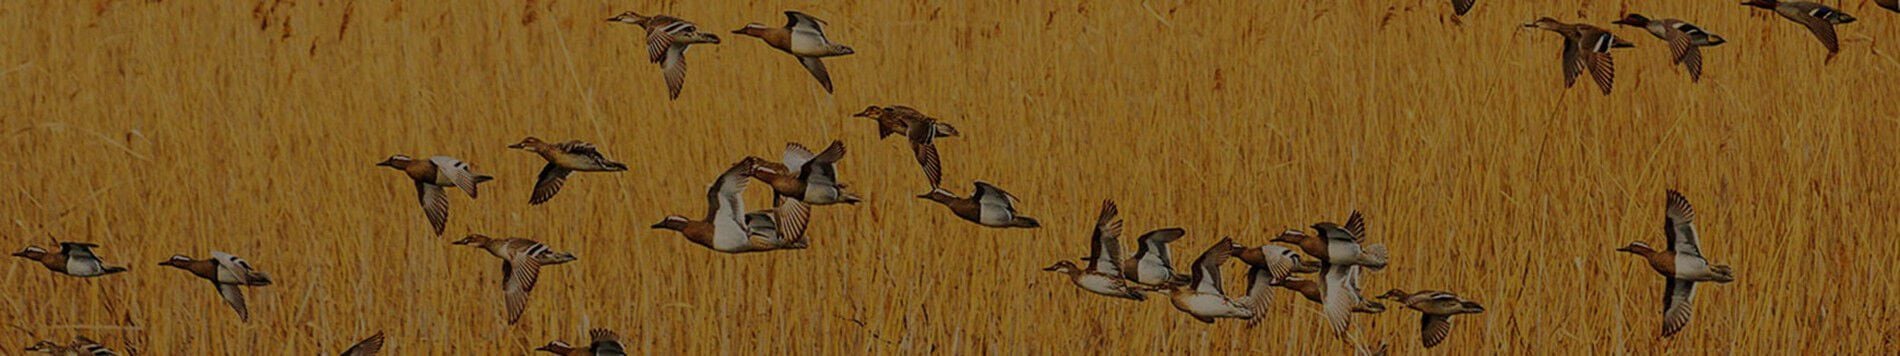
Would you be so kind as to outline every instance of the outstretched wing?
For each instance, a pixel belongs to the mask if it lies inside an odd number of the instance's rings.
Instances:
[[[784,26],[794,32],[808,32],[823,36],[823,31],[822,27],[824,21],[798,11],[785,11],[784,13],[788,19],[788,23]]]
[[[1668,249],[1680,253],[1700,257],[1699,243],[1694,225],[1695,211],[1686,198],[1677,191],[1671,190],[1667,192],[1665,233],[1669,241]]]
[[[1111,201],[1105,201],[1103,205],[1091,239],[1091,255],[1088,262],[1088,269],[1109,275],[1121,275],[1119,237],[1122,233],[1123,223],[1117,216],[1119,208]]]
[[[928,181],[933,189],[940,187],[941,181],[941,161],[937,148],[934,144],[934,139],[938,134],[934,125],[927,118],[911,126],[907,135],[913,149],[915,158],[920,165]]]
[[[344,356],[372,356],[380,353],[384,343],[385,338],[384,333],[379,332],[374,335],[354,345],[341,354]]]
[[[440,186],[425,182],[416,182],[419,201],[431,225],[438,236],[444,232],[449,213],[448,202],[444,189]]]
[[[528,303],[530,295],[538,279],[539,263],[526,254],[516,254],[503,261],[503,288],[509,323],[514,324],[518,322]]]

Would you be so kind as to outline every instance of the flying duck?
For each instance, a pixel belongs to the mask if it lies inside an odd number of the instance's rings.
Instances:
[[[1209,248],[1197,258],[1193,265],[1192,275],[1187,286],[1171,285],[1163,287],[1170,291],[1171,304],[1178,310],[1189,314],[1202,323],[1212,323],[1217,318],[1254,319],[1260,312],[1249,307],[1255,304],[1250,300],[1237,300],[1229,298],[1224,291],[1220,274],[1220,265],[1246,247],[1234,243],[1230,237],[1221,240]]]
[[[1668,42],[1671,48],[1673,61],[1686,67],[1693,81],[1699,81],[1703,66],[1702,58],[1699,47],[1715,46],[1725,43],[1725,39],[1684,21],[1675,19],[1659,19],[1653,20],[1639,14],[1629,14],[1625,18],[1615,21],[1616,24],[1642,28],[1658,38]]]
[[[604,356],[611,355],[622,356],[627,355],[625,349],[614,332],[604,329],[594,329],[589,332],[593,342],[585,347],[577,348],[559,340],[552,341],[546,345],[536,349],[536,351],[542,351],[559,355],[576,356]]]
[[[11,255],[39,262],[50,271],[77,277],[97,277],[126,271],[127,268],[120,266],[106,266],[92,250],[99,246],[91,243],[69,242],[60,242],[60,251],[55,254],[36,246],[30,246]]]
[[[644,16],[632,11],[627,11],[606,20],[610,22],[617,22],[641,26],[647,33],[647,45],[650,62],[660,64],[669,92],[669,98],[676,100],[682,89],[687,68],[684,56],[687,49],[694,44],[719,44],[721,39],[711,34],[699,32],[696,24],[667,15]]]
[[[1827,59],[1831,61],[1839,51],[1839,45],[1834,26],[1849,23],[1856,21],[1854,17],[1831,7],[1817,3],[1802,1],[1750,0],[1741,4],[1748,6],[1771,10],[1783,17],[1805,26],[1814,34],[1829,52]]]
[[[850,47],[834,43],[825,36],[822,27],[826,22],[797,11],[785,11],[788,22],[783,28],[775,28],[756,23],[752,23],[731,33],[759,38],[772,47],[797,57],[800,62],[820,83],[829,94],[833,89],[832,80],[820,58],[854,54],[854,50]]]
[[[1565,38],[1562,59],[1566,89],[1574,86],[1577,77],[1586,67],[1591,73],[1592,77],[1605,96],[1611,92],[1615,71],[1610,49],[1633,47],[1633,44],[1618,38],[1606,30],[1587,24],[1567,24],[1548,17],[1543,17],[1531,23],[1523,24],[1528,28],[1536,28],[1555,32]]]
[[[906,106],[898,105],[883,107],[872,105],[852,117],[862,117],[871,119],[878,123],[878,132],[880,140],[894,134],[910,132],[913,126],[921,122],[930,122],[936,130],[934,137],[954,137],[959,135],[958,131],[952,126],[937,120],[914,109]]]
[[[1041,226],[1037,220],[1021,215],[1013,206],[1019,200],[1012,195],[986,182],[976,181],[973,195],[968,198],[960,198],[939,187],[918,197],[945,205],[958,217],[987,227],[1002,228],[1037,228]]]
[[[724,253],[746,253],[805,247],[804,229],[809,215],[809,206],[787,198],[771,211],[746,212],[741,194],[760,164],[760,159],[748,158],[735,164],[719,176],[707,192],[708,210],[704,220],[692,220],[680,215],[669,215],[650,228],[677,231],[690,242]]]
[[[248,310],[240,286],[258,287],[271,285],[272,281],[266,273],[256,270],[253,266],[243,259],[224,252],[212,251],[210,259],[196,260],[184,255],[175,255],[158,265],[174,267],[185,270],[196,276],[210,281],[227,304],[234,309],[242,321],[248,321]]]
[[[1185,230],[1180,228],[1163,228],[1146,233],[1138,237],[1138,250],[1121,265],[1121,272],[1126,279],[1136,283],[1148,286],[1181,285],[1188,283],[1190,276],[1177,274],[1173,267],[1169,243],[1176,241],[1185,235]]]
[[[502,284],[508,316],[509,324],[517,323],[525,310],[531,293],[535,287],[541,267],[568,263],[577,259],[573,254],[555,251],[541,243],[526,238],[509,238],[495,239],[479,234],[471,234],[466,237],[452,243],[456,245],[464,245],[481,249],[502,260]]]
[[[1117,216],[1119,208],[1111,201],[1105,201],[1091,236],[1091,255],[1086,258],[1088,264],[1086,269],[1079,269],[1070,261],[1060,261],[1044,270],[1066,274],[1075,285],[1090,292],[1111,297],[1140,301],[1147,299],[1142,292],[1132,287],[1122,278],[1119,239],[1124,224]]]
[[[845,149],[841,141],[833,141],[822,153],[814,154],[804,146],[796,143],[788,144],[783,155],[783,164],[775,163],[754,157],[749,158],[757,163],[752,177],[769,185],[775,193],[775,197],[797,200],[813,205],[830,205],[839,203],[854,204],[861,202],[860,198],[846,191],[846,185],[838,181],[836,164],[845,156]]]
[[[531,206],[541,204],[551,199],[563,186],[567,176],[572,172],[620,172],[629,169],[625,164],[607,159],[594,145],[576,140],[572,140],[560,143],[549,143],[532,136],[508,147],[512,149],[520,149],[538,154],[548,162],[540,171],[530,199]]]
[[[1617,251],[1630,253],[1644,258],[1651,268],[1668,279],[1663,297],[1664,317],[1662,336],[1669,337],[1681,331],[1690,321],[1694,313],[1692,299],[1696,282],[1730,283],[1735,279],[1730,267],[1725,265],[1713,265],[1702,256],[1699,246],[1697,231],[1693,223],[1695,211],[1686,198],[1677,191],[1668,190],[1665,212],[1665,234],[1668,240],[1667,251],[1658,251],[1641,241],[1633,242]]]
[[[408,156],[397,154],[376,165],[402,171],[415,182],[420,202],[435,232],[439,236],[444,232],[448,214],[448,200],[444,187],[456,187],[461,189],[472,198],[478,197],[477,184],[488,181],[494,177],[472,173],[468,164],[454,158],[445,156],[437,156],[424,160],[416,160]]]
[[[1435,347],[1448,337],[1451,326],[1450,318],[1455,315],[1483,313],[1484,308],[1476,302],[1470,301],[1448,292],[1424,290],[1411,294],[1399,289],[1393,289],[1380,296],[1381,299],[1395,300],[1411,309],[1421,312],[1421,340],[1424,347],[1428,348]]]
[[[25,349],[25,351],[54,355],[64,355],[77,356],[81,355],[96,356],[113,356],[118,355],[114,351],[98,343],[83,336],[75,336],[75,342],[67,346],[60,345],[51,341],[40,341]]]
[[[1311,226],[1319,236],[1307,235],[1297,230],[1288,230],[1271,241],[1291,244],[1299,247],[1302,251],[1322,262],[1322,273],[1326,265],[1359,265],[1377,270],[1383,268],[1387,263],[1387,251],[1383,244],[1365,244],[1365,219],[1359,211],[1353,211],[1344,227],[1330,222],[1321,222]]]
[[[363,340],[349,348],[340,355],[344,356],[373,356],[379,354],[383,348],[385,337],[383,332],[379,332],[368,338]]]

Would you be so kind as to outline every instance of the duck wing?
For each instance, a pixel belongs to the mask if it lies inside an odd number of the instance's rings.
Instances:
[[[1123,229],[1123,221],[1117,218],[1118,208],[1112,201],[1105,201],[1103,205],[1091,238],[1091,254],[1088,260],[1087,269],[1093,271],[1113,276],[1121,275],[1120,260],[1121,253],[1119,239]]]
[[[1693,81],[1699,81],[1703,66],[1702,58],[1698,46],[1694,45],[1694,40],[1692,35],[1683,28],[1700,31],[1693,26],[1682,22],[1672,22],[1669,26],[1665,26],[1663,37],[1670,45],[1675,63],[1684,64]]]
[[[464,191],[473,199],[478,196],[476,175],[471,172],[468,164],[455,158],[444,156],[436,156],[430,158],[430,162],[435,165],[439,174],[446,178],[456,186]]]
[[[537,180],[531,194],[530,205],[536,205],[544,203],[557,194],[564,185],[565,179],[572,172],[553,163],[547,163],[537,176]]]
[[[610,330],[602,329],[594,329],[590,331],[592,342],[589,348],[593,351],[593,355],[600,356],[625,356],[626,354],[624,347],[619,340],[619,336]]]
[[[534,288],[538,278],[540,264],[525,254],[515,254],[502,262],[503,278],[502,283],[509,324],[517,323],[524,311],[528,303],[530,294]]]
[[[248,322],[248,311],[244,297],[238,285],[213,282],[214,286],[222,298],[230,307],[234,309],[242,321]]]
[[[443,187],[429,183],[418,181],[416,184],[419,200],[427,218],[438,236],[444,232],[447,219],[449,215],[448,202]]]
[[[1693,223],[1696,213],[1684,195],[1671,189],[1667,194],[1665,233],[1669,241],[1668,249],[1679,253],[1701,257],[1696,230]]]
[[[1691,301],[1694,293],[1695,282],[1686,280],[1670,278],[1664,296],[1665,305],[1662,337],[1671,337],[1686,327],[1693,317],[1694,309]]]
[[[381,352],[385,339],[384,333],[380,332],[352,346],[341,354],[343,356],[374,356]]]
[[[939,152],[934,144],[934,140],[938,133],[933,122],[926,119],[910,126],[907,135],[913,149],[914,155],[930,185],[934,189],[940,187],[942,174]]]

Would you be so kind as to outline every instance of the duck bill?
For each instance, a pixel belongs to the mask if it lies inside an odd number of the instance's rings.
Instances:
[[[30,257],[27,253],[26,251],[22,251],[11,254],[11,256],[22,257]]]

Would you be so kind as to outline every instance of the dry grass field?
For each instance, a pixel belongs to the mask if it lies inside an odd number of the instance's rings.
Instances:
[[[1222,235],[1260,245],[1280,230],[1365,211],[1372,240],[1391,246],[1393,266],[1366,277],[1369,295],[1391,288],[1452,290],[1482,303],[1488,312],[1459,318],[1445,346],[1420,349],[1415,311],[1357,317],[1357,338],[1391,344],[1395,353],[1749,353],[1892,354],[1900,351],[1900,153],[1900,15],[1854,0],[1839,3],[1861,21],[1840,27],[1843,51],[1833,62],[1801,26],[1731,1],[1489,1],[1455,24],[1445,1],[935,1],[660,2],[646,1],[14,1],[0,2],[0,246],[9,252],[55,240],[97,242],[105,259],[132,271],[94,280],[60,276],[18,257],[0,262],[0,342],[10,354],[37,340],[88,335],[118,349],[153,355],[334,353],[381,329],[395,354],[522,354],[551,340],[583,341],[589,328],[614,328],[632,349],[651,354],[944,354],[1349,353],[1351,348],[1328,333],[1315,305],[1280,292],[1267,322],[1200,324],[1156,298],[1142,304],[1090,295],[1041,267],[1087,254],[1089,226],[1102,199],[1118,201],[1132,235],[1165,225],[1187,228],[1174,258],[1185,263]],[[788,141],[819,147],[834,139],[850,147],[841,172],[866,203],[817,208],[808,251],[720,255],[650,225],[669,214],[702,215],[705,187],[728,165],[749,154],[775,158]],[[1687,19],[1729,39],[1705,51],[1709,71],[1698,85],[1669,63],[1666,44],[1632,27],[1611,28],[1638,47],[1618,52],[1618,88],[1605,97],[1587,82],[1563,91],[1557,36],[1518,27],[1542,15],[1609,26],[1624,11]],[[915,196],[928,190],[904,142],[877,139],[871,121],[848,117],[868,105],[908,104],[956,124],[964,136],[943,140],[946,188],[968,195],[972,180],[990,181],[1018,195],[1041,230],[995,230],[972,225]],[[1681,189],[1697,205],[1704,253],[1735,268],[1738,282],[1698,288],[1696,321],[1673,339],[1658,338],[1663,280],[1618,247],[1637,239],[1660,245],[1664,190]],[[581,260],[545,269],[522,323],[506,325],[494,256],[449,242],[468,233],[536,238]],[[496,177],[475,201],[452,190],[448,233],[432,234],[406,177],[373,164],[394,153],[455,156]],[[641,29],[602,21],[624,10],[679,15],[726,40],[693,48],[685,93],[669,102],[659,71],[646,60]],[[859,53],[827,60],[838,89],[828,96],[791,57],[729,31],[753,22],[781,26],[788,8],[829,20],[828,35]],[[526,204],[541,158],[504,147],[527,136],[591,141],[633,170],[616,174],[580,174],[548,205]],[[157,264],[176,252],[202,258],[212,250],[232,252],[273,274],[276,285],[247,289],[253,320],[241,324],[203,279]],[[1240,291],[1243,266],[1228,264],[1229,290]],[[749,205],[769,203],[763,184],[752,184]]]

